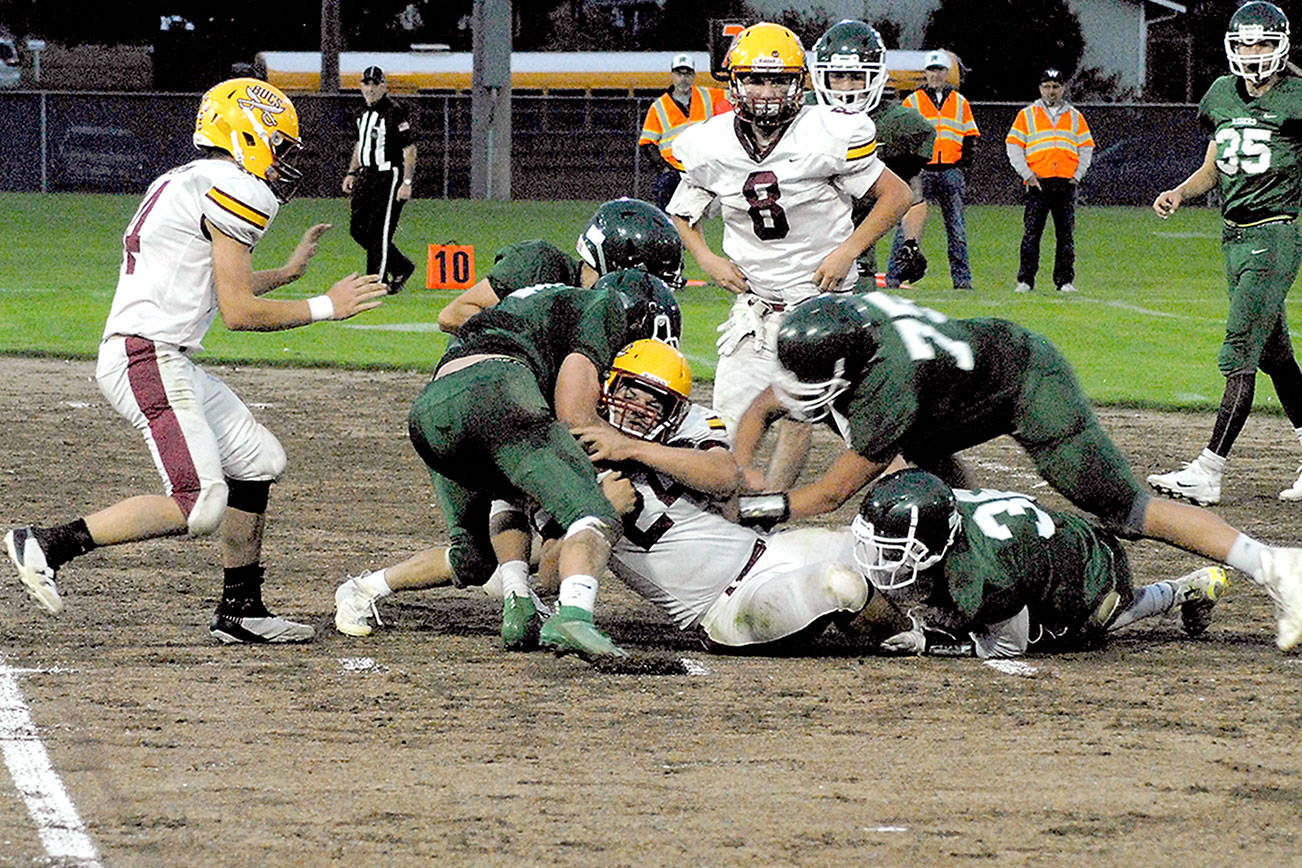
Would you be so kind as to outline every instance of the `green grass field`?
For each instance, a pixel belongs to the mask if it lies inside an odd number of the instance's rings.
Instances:
[[[932,267],[910,296],[951,316],[993,315],[1015,320],[1050,337],[1073,362],[1088,393],[1096,402],[1157,407],[1210,407],[1219,400],[1222,381],[1214,365],[1226,309],[1217,212],[1194,207],[1163,223],[1145,208],[1080,208],[1077,217],[1077,296],[1058,297],[1051,285],[1052,229],[1046,230],[1039,289],[1023,297],[1012,293],[1021,227],[1020,207],[979,206],[967,209],[968,231],[976,292],[958,294],[949,287],[943,227],[935,213],[922,243]],[[0,194],[4,218],[0,234],[0,353],[93,357],[115,284],[121,253],[121,236],[139,200],[135,196]],[[435,330],[436,312],[454,293],[422,289],[415,277],[406,292],[354,320],[277,333],[230,333],[218,323],[206,341],[206,359],[281,364],[430,369],[441,355],[446,338]],[[481,274],[498,248],[515,240],[543,237],[569,251],[596,202],[488,202],[417,200],[404,211],[397,243],[423,266],[426,243],[473,244]],[[290,202],[255,253],[255,267],[280,265],[306,226],[319,221],[333,223],[306,278],[277,294],[294,298],[319,293],[337,278],[364,265],[361,251],[348,236],[345,199],[307,199]],[[723,320],[730,300],[720,289],[691,287],[680,294],[685,320],[684,346],[699,379],[712,376],[714,327]],[[1256,394],[1259,407],[1278,407],[1272,388],[1265,384]],[[715,219],[706,228],[717,250],[721,227]],[[703,276],[689,258],[688,277]]]

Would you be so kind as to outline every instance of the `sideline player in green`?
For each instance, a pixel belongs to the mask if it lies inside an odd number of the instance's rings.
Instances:
[[[659,277],[675,292],[682,287],[683,247],[678,233],[664,212],[650,203],[637,199],[621,198],[603,203],[597,208],[577,242],[578,260],[550,243],[539,239],[517,242],[497,252],[492,269],[473,286],[456,297],[439,312],[438,321],[441,331],[454,335],[470,317],[494,305],[516,290],[539,285],[590,287],[603,274],[625,268],[639,268]]]
[[[878,479],[870,488],[851,527],[855,539],[854,558],[863,577],[911,620],[911,627],[885,640],[882,649],[900,654],[955,653],[985,658],[1021,656],[1032,644],[1040,650],[1093,646],[1109,631],[1179,609],[1185,632],[1195,636],[1206,630],[1215,603],[1229,586],[1222,567],[1206,567],[1179,578],[1133,588],[1127,553],[1115,536],[1077,513],[1047,509],[1025,494],[1004,491],[952,489],[936,476],[918,468],[908,468]]]
[[[570,432],[571,427],[602,424],[598,412],[602,375],[620,349],[640,337],[676,341],[682,324],[678,306],[665,282],[643,271],[630,269],[605,274],[591,288],[543,287],[517,292],[466,323],[410,411],[410,433],[414,447],[427,466],[450,534],[448,560],[455,585],[484,585],[497,565],[489,537],[489,516],[492,499],[527,497],[551,514],[566,531],[558,552],[561,581],[559,611],[544,623],[538,641],[561,652],[574,651],[587,656],[622,655],[622,651],[591,624],[598,582],[621,526],[619,516],[600,489],[591,462]],[[504,639],[509,621],[528,624],[536,615],[528,589],[509,594],[504,615]]]
[[[914,196],[910,210],[927,208],[921,191],[920,171],[931,160],[936,130],[916,109],[882,99],[889,75],[885,63],[886,48],[880,34],[870,25],[860,20],[844,19],[827,30],[807,54],[812,90],[806,94],[806,103],[818,102],[850,111],[865,111],[876,126],[877,153],[887,167],[908,184]],[[907,236],[887,265],[885,277],[888,287],[919,280],[925,273],[927,262],[920,249],[918,239],[925,221],[916,219],[916,236]],[[875,243],[859,257],[861,273],[856,289],[864,291],[876,288]],[[853,221],[857,226],[870,210],[871,201],[856,200],[852,214]],[[907,218],[896,231],[903,233]]]
[[[1041,476],[1067,499],[1128,538],[1147,536],[1241,570],[1268,593],[1276,607],[1278,648],[1288,651],[1302,639],[1302,549],[1270,547],[1238,531],[1213,513],[1194,505],[1153,497],[1141,488],[1122,455],[1099,423],[1066,358],[1044,338],[1010,321],[991,318],[952,319],[899,297],[878,292],[865,295],[817,295],[788,312],[776,338],[780,372],[773,385],[756,399],[739,423],[734,449],[749,487],[763,479],[750,462],[768,421],[786,412],[811,422],[830,417],[849,445],[819,480],[788,492],[743,499],[742,515],[753,521],[819,515],[837,508],[899,458],[927,469],[941,468],[958,452],[1007,433],[1027,450]]]
[[[1179,470],[1147,476],[1148,484],[1161,493],[1209,506],[1220,502],[1223,472],[1233,445],[1251,411],[1258,368],[1270,377],[1285,414],[1302,442],[1302,376],[1291,345],[1284,298],[1298,274],[1302,248],[1297,221],[1302,198],[1302,79],[1288,74],[1289,22],[1283,12],[1271,2],[1248,2],[1232,15],[1224,41],[1232,75],[1221,76],[1211,86],[1199,105],[1199,121],[1211,136],[1202,165],[1179,185],[1158,195],[1152,207],[1162,219],[1170,218],[1186,199],[1206,193],[1219,184],[1224,222],[1222,241],[1228,284],[1229,306],[1225,338],[1216,361],[1227,382],[1208,444],[1196,458]],[[1301,476],[1277,496],[1283,501],[1302,501]]]

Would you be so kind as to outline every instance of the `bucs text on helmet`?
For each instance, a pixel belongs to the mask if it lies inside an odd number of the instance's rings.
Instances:
[[[291,164],[291,158],[302,148],[298,115],[292,103],[278,88],[257,79],[238,78],[225,81],[211,88],[203,97],[196,119],[193,143],[198,148],[213,148],[229,153],[243,169],[266,182],[281,202],[291,198],[303,172]]]
[[[802,106],[805,71],[805,53],[798,37],[786,27],[768,22],[762,22],[742,30],[731,45],[725,63],[729,81],[729,98],[738,116],[762,129],[773,129],[793,119]]]
[[[907,468],[881,478],[871,486],[851,527],[855,539],[854,556],[860,572],[875,588],[885,591],[901,589],[914,583],[919,572],[939,563],[953,542],[961,525],[953,491],[937,476],[917,468]]]
[[[789,311],[779,327],[776,344],[779,368],[772,388],[791,416],[802,421],[817,421],[826,416],[834,402],[861,377],[877,353],[877,327],[872,308],[861,297],[851,294],[825,293],[806,300]]]
[[[681,333],[681,312],[678,304],[667,284],[659,278],[639,269],[621,269],[601,276],[593,285],[594,290],[615,289],[624,298],[627,328],[627,340],[631,342],[639,339],[650,338],[677,346]]]
[[[682,288],[683,247],[679,234],[665,213],[651,203],[639,199],[622,198],[606,202],[598,207],[577,242],[577,251],[582,260],[600,275],[623,268],[639,268],[657,276],[675,290]]]
[[[1283,70],[1288,62],[1290,26],[1287,17],[1279,7],[1272,3],[1255,0],[1240,7],[1231,17],[1224,40],[1225,49],[1231,73],[1253,83],[1260,83]],[[1266,45],[1270,50],[1260,53],[1244,53],[1245,47]]]
[[[686,359],[678,349],[659,340],[641,339],[626,346],[614,359],[603,386],[601,407],[608,422],[623,433],[642,439],[661,442],[679,426],[688,413],[692,378],[690,367]]]
[[[880,34],[870,25],[862,21],[846,19],[831,27],[814,45],[808,53],[808,62],[812,86],[820,102],[827,105],[838,106],[854,111],[872,111],[879,103],[888,78],[885,60],[886,50]],[[858,79],[857,86],[832,88],[830,77],[838,73],[843,85],[847,77]]]

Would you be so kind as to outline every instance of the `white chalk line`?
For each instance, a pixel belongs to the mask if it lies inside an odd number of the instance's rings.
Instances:
[[[26,805],[46,852],[51,858],[82,866],[100,866],[99,858],[79,816],[49,758],[19,687],[16,673],[32,671],[11,668],[0,659],[0,748],[16,788]]]

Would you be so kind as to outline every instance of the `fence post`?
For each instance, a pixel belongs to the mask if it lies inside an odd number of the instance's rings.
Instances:
[[[450,150],[450,96],[444,94],[443,101],[443,155],[442,178],[443,196],[445,200],[449,198]]]
[[[634,143],[633,147],[634,151],[633,168],[634,172],[633,187],[633,198],[642,198],[640,194],[640,147],[637,143],[640,133],[640,127],[638,124],[638,104],[635,96],[631,100],[631,104],[635,134]]]
[[[48,192],[48,149],[47,138],[48,134],[47,119],[47,105],[46,101],[47,95],[45,91],[40,91],[40,98],[40,190],[43,194]]]

